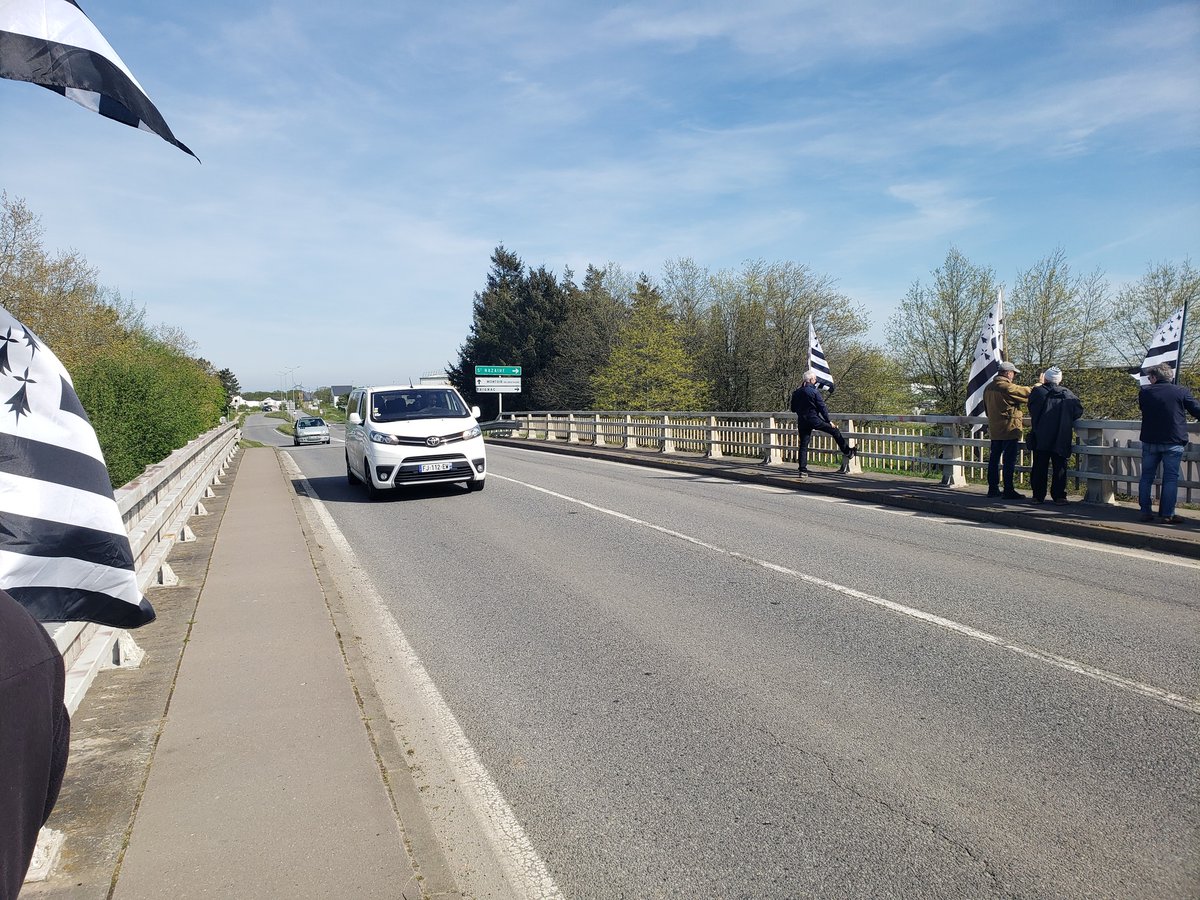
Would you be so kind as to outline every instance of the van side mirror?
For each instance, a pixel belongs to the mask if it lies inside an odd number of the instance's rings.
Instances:
[[[471,406],[471,413],[474,418],[479,419],[481,415],[481,409],[477,406]]]
[[[361,424],[362,420],[360,416],[357,412],[352,412],[348,414],[347,420],[350,425],[356,426]]]

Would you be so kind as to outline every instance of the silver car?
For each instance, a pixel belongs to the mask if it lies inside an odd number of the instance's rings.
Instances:
[[[321,443],[330,444],[330,434],[328,424],[321,417],[303,417],[296,420],[294,424],[294,445]]]

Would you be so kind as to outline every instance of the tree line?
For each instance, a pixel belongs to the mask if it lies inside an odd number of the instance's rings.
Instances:
[[[736,271],[710,271],[688,258],[669,261],[656,281],[644,273],[635,278],[616,265],[588,266],[580,283],[569,268],[559,277],[544,266],[528,267],[517,254],[500,245],[493,253],[484,288],[474,295],[472,326],[447,374],[453,384],[487,411],[496,409],[495,395],[475,394],[475,365],[521,365],[523,393],[502,395],[505,410],[551,409],[777,411],[784,409],[808,362],[808,321],[811,316],[837,386],[828,403],[834,412],[962,415],[975,344],[1002,284],[992,268],[974,263],[953,245],[940,266],[910,286],[886,324],[887,347],[866,338],[872,324],[863,306],[837,289],[835,280],[796,262],[749,261]],[[1141,363],[1153,333],[1187,298],[1195,311],[1200,293],[1200,274],[1189,261],[1152,263],[1136,283],[1112,286],[1101,271],[1075,272],[1061,247],[1018,274],[1005,293],[1006,351],[1030,381],[1051,364],[1064,369],[1065,381],[1083,400],[1088,418],[1138,418],[1137,381],[1128,374]],[[1188,328],[1181,381],[1200,386],[1194,367],[1200,352],[1200,325]]]
[[[216,426],[227,409],[230,394],[237,391],[237,378],[228,370],[217,372],[208,361],[195,356],[195,343],[177,328],[147,325],[143,309],[100,284],[97,271],[75,250],[52,253],[45,248],[40,221],[23,202],[0,192],[0,303],[49,347],[71,375],[75,390],[95,429],[114,487],[122,486],[200,434]]]

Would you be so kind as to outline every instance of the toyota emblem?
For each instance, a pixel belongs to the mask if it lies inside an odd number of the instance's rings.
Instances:
[[[439,446],[443,440],[438,436],[434,435],[427,438],[425,442],[431,448]]]

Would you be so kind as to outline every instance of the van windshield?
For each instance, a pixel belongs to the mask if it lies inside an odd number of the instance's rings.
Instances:
[[[430,418],[468,418],[470,413],[454,390],[430,389],[410,389],[406,390],[383,391],[372,393],[370,399],[370,419],[376,422],[389,422]]]

